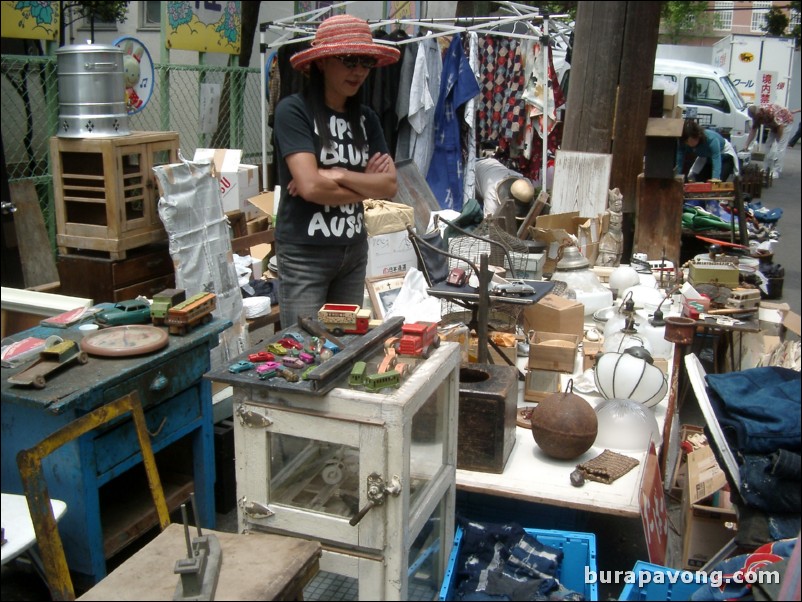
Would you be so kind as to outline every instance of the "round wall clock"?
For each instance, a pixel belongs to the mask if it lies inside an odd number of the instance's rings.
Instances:
[[[114,45],[123,50],[123,58],[126,106],[128,115],[137,113],[144,109],[151,97],[155,83],[155,71],[153,62],[147,49],[141,41],[133,37],[123,36],[114,41]]]
[[[81,349],[92,355],[114,357],[121,357],[147,354],[165,347],[168,343],[168,336],[167,332],[157,327],[145,325],[127,325],[104,329],[86,337],[81,342]]]

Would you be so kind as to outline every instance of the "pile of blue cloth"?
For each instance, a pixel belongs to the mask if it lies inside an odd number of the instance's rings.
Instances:
[[[480,523],[468,521],[459,521],[464,531],[455,577],[458,584],[455,593],[455,599],[468,601],[485,600],[498,601],[521,600],[584,600],[584,596],[563,586],[556,577],[563,557],[561,550],[540,543],[535,536],[528,534],[520,525],[509,523],[501,525]]]
[[[743,545],[757,545],[767,542],[797,536],[802,525],[802,424],[802,393],[800,372],[780,367],[760,367],[726,374],[712,374],[707,376],[711,404],[730,448],[739,464],[739,482],[732,488],[738,494],[733,498],[739,509],[739,528],[736,540]]]

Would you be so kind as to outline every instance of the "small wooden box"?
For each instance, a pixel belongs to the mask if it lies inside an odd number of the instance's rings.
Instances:
[[[560,391],[560,373],[554,371],[530,369],[527,373],[525,382],[524,397],[525,401],[532,402],[540,402],[553,393]]]
[[[562,372],[573,373],[576,359],[577,349],[581,339],[578,335],[546,332],[535,332],[530,341],[529,368]]]
[[[485,364],[465,364],[460,370],[459,411],[457,449],[457,468],[483,472],[502,473],[515,442],[517,399],[518,392],[517,371],[514,367]]]

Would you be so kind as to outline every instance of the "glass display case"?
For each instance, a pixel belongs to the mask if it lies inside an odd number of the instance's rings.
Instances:
[[[301,392],[269,390],[256,379],[228,376],[234,390],[235,440],[239,530],[262,530],[320,540],[325,547],[320,569],[358,579],[360,600],[435,599],[442,580],[454,535],[457,414],[460,351],[457,343],[443,343],[427,360],[417,359],[398,387],[371,392],[361,387],[349,388],[347,372],[340,385],[321,397]]]

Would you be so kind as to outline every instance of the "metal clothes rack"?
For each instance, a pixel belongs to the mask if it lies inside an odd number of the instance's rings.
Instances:
[[[372,31],[389,26],[412,26],[428,32],[424,35],[417,35],[398,42],[376,39],[377,43],[398,46],[418,41],[428,37],[435,38],[468,32],[541,41],[554,40],[562,50],[568,50],[571,27],[566,21],[570,15],[541,15],[536,8],[512,2],[499,2],[501,10],[509,12],[511,16],[489,17],[410,19],[387,19],[368,21]],[[260,37],[262,158],[262,190],[267,190],[267,115],[265,82],[267,65],[266,60],[268,52],[290,43],[300,43],[313,40],[317,25],[321,23],[320,17],[330,11],[351,4],[351,0],[285,18],[260,24]],[[545,190],[547,179],[548,135],[543,135],[542,140],[542,182]],[[499,27],[523,22],[532,34],[498,31]],[[266,32],[282,33],[276,41],[266,43]],[[543,81],[548,83],[548,61],[544,61]],[[544,116],[548,109],[548,95],[544,94]],[[540,26],[535,25],[536,20],[541,22]]]

